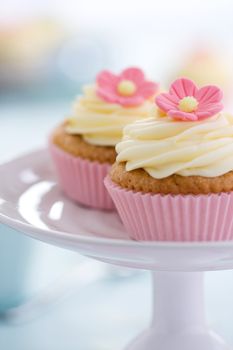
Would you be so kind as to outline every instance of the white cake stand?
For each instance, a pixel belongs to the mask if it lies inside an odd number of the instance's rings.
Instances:
[[[67,200],[60,191],[56,183],[56,178],[48,155],[46,150],[40,150],[9,162],[0,166],[0,221],[30,236],[54,245],[79,252],[84,255],[103,261],[124,266],[151,270],[154,282],[154,307],[152,321],[150,327],[128,346],[125,350],[225,350],[230,349],[221,338],[212,332],[206,324],[203,293],[203,271],[214,270],[233,269],[233,242],[194,243],[146,242],[137,242],[129,239],[117,214],[113,212],[103,212],[82,207]]]

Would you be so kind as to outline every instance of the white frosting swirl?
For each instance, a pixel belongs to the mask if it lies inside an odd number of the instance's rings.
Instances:
[[[153,100],[147,100],[141,105],[137,107],[124,107],[120,105],[105,102],[98,97],[95,92],[95,85],[85,86],[83,96],[79,97],[75,103],[73,114],[68,120],[66,131],[71,134],[81,134],[87,142],[96,145],[114,146],[122,139],[123,128],[128,124],[133,122],[138,119],[147,118],[150,111],[153,105]]]
[[[233,116],[226,114],[220,114],[211,118],[196,122],[175,121],[168,117],[154,117],[128,125],[124,130],[124,137],[122,142],[118,143],[116,149],[118,154],[117,158],[117,162],[126,162],[126,170],[129,171],[135,169],[142,168],[153,177],[159,179],[167,177],[173,174],[178,174],[184,176],[197,175],[207,177],[213,177],[222,175],[233,170]]]

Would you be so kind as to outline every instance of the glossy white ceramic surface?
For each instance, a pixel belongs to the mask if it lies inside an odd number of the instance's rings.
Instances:
[[[154,273],[154,308],[151,326],[125,349],[130,350],[196,350],[231,350],[220,337],[211,331],[206,322],[203,293],[203,274],[195,271],[224,269],[233,268],[233,242],[198,243],[146,242],[137,242],[129,239],[116,212],[106,212],[88,209],[70,201],[62,194],[57,184],[55,174],[47,150],[39,150],[11,161],[0,166],[0,221],[37,239],[65,248],[73,250],[97,259],[121,265],[160,271]]]
[[[62,193],[56,182],[56,176],[48,153],[45,149],[32,152],[11,161],[0,166],[0,221],[37,239],[65,248],[77,251],[94,258],[121,265],[145,269],[175,271],[194,271],[228,269],[233,268],[233,242],[193,243],[157,242],[137,242],[129,239],[116,212],[105,212],[86,208],[69,201]]]

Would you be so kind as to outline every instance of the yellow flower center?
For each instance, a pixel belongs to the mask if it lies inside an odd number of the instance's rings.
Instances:
[[[179,103],[178,107],[181,111],[186,112],[192,112],[196,110],[198,106],[198,102],[195,97],[189,96],[187,96],[185,97],[179,101]]]
[[[123,80],[118,84],[117,89],[118,93],[123,96],[131,96],[135,93],[136,89],[136,86],[132,81],[128,80]]]

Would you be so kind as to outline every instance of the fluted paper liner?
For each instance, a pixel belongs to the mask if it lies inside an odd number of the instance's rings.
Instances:
[[[124,189],[113,183],[108,176],[105,180],[105,184],[112,198],[125,227],[131,238],[138,240],[157,241],[220,241],[233,239],[233,192],[225,193],[202,195],[166,195],[145,193]]]
[[[66,195],[73,200],[90,207],[101,209],[114,209],[114,205],[104,185],[104,180],[111,166],[110,164],[106,163],[101,164],[96,161],[91,161],[70,155],[70,154],[60,149],[50,142],[49,148],[57,170],[58,178],[61,187]]]

